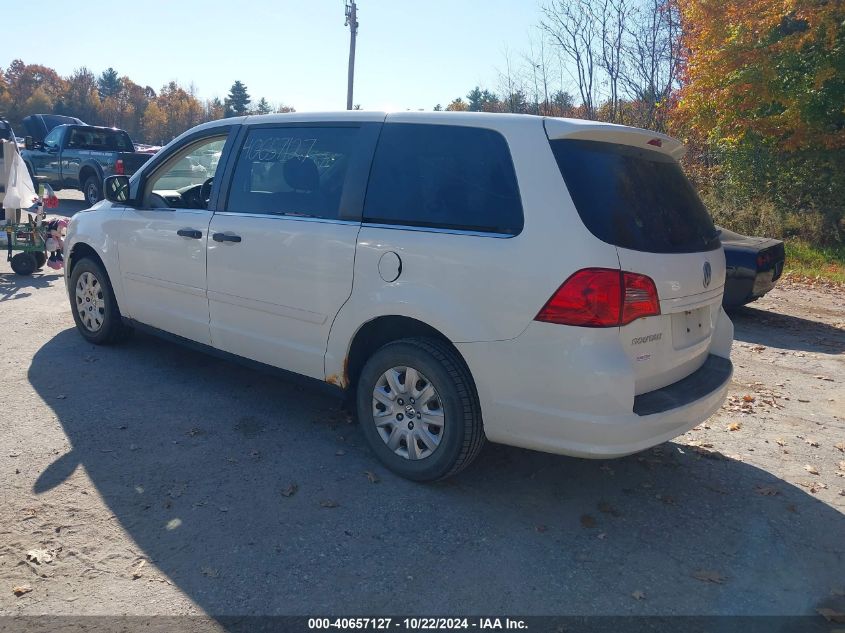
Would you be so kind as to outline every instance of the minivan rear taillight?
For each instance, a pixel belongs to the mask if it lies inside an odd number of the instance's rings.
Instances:
[[[654,281],[645,275],[617,270],[600,268],[588,268],[576,272],[562,284],[536,316],[535,320],[552,323],[588,327],[613,327],[625,325],[639,318],[660,314],[659,301]]]

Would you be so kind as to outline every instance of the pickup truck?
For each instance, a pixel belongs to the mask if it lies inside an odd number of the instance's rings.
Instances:
[[[34,182],[48,184],[55,190],[68,188],[82,191],[88,204],[93,205],[104,197],[102,187],[105,178],[111,175],[131,175],[151,158],[150,154],[136,152],[132,141],[126,132],[118,129],[83,125],[60,125],[52,129],[41,142],[34,141],[29,135],[25,140],[25,150],[21,153]]]

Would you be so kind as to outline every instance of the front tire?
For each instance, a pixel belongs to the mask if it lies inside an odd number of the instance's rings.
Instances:
[[[365,364],[358,381],[356,399],[357,414],[365,437],[370,447],[387,468],[405,478],[418,481],[429,481],[443,479],[457,473],[471,463],[479,453],[485,440],[479,402],[471,376],[462,359],[449,345],[436,339],[410,338],[389,343],[375,352]]]
[[[69,295],[73,316],[78,330],[85,339],[94,344],[105,345],[121,341],[132,331],[123,323],[108,276],[100,264],[87,256],[74,265],[70,278]]]
[[[102,185],[99,178],[96,176],[89,176],[86,180],[83,186],[83,191],[86,201],[89,205],[93,205],[103,199],[102,189]]]

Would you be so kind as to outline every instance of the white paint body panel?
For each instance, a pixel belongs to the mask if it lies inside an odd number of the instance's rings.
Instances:
[[[508,142],[522,198],[526,224],[518,236],[506,237],[464,232],[220,213],[143,211],[103,203],[73,218],[66,242],[68,253],[78,242],[92,247],[104,261],[123,314],[158,328],[250,359],[343,385],[349,348],[361,326],[381,316],[406,316],[426,323],[451,340],[466,362],[478,389],[485,431],[489,440],[540,450],[589,457],[609,457],[638,451],[676,436],[712,414],[724,400],[727,382],[698,400],[663,413],[640,417],[633,413],[634,396],[677,382],[699,368],[709,354],[729,357],[733,326],[720,307],[725,271],[723,251],[670,255],[630,252],[600,241],[581,223],[551,151],[547,138],[580,138],[637,144],[659,137],[664,152],[678,158],[684,147],[673,139],[646,131],[597,123],[522,116],[463,113],[298,113],[236,120],[237,124],[336,121],[340,119],[486,127],[499,131]],[[533,317],[567,277],[585,267],[618,268],[651,276],[659,290],[661,313],[620,328],[592,329],[538,323]],[[209,238],[215,231],[240,235],[242,243],[217,243]],[[176,237],[179,227],[202,230],[201,241]],[[709,288],[701,285],[704,260],[713,268]],[[701,324],[701,334],[684,332],[691,323]],[[632,344],[659,332],[660,338]]]
[[[208,296],[212,345],[218,349],[315,378],[324,379],[324,358],[326,343],[333,318],[352,291],[355,245],[360,224],[348,222],[326,222],[284,217],[253,216],[237,214],[216,214],[211,222],[210,235],[218,232],[237,234],[243,239],[240,243],[208,241]]]
[[[139,209],[127,207],[123,213],[119,248],[121,277],[126,296],[122,309],[125,315],[138,321],[203,344],[210,344],[208,301],[206,295],[206,244],[211,213],[203,210]],[[176,235],[179,229],[193,229],[202,232],[201,240]]]

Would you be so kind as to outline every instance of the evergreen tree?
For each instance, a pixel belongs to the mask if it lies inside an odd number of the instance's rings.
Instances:
[[[98,91],[101,101],[109,97],[117,96],[121,88],[121,82],[117,71],[111,67],[110,67],[101,74],[97,81]]]
[[[247,114],[249,104],[251,103],[251,99],[247,91],[247,87],[240,81],[236,80],[232,86],[229,93],[225,101],[226,109],[226,117],[241,116]]]
[[[265,98],[262,97],[256,106],[255,112],[260,115],[268,114],[272,112],[272,108]]]

